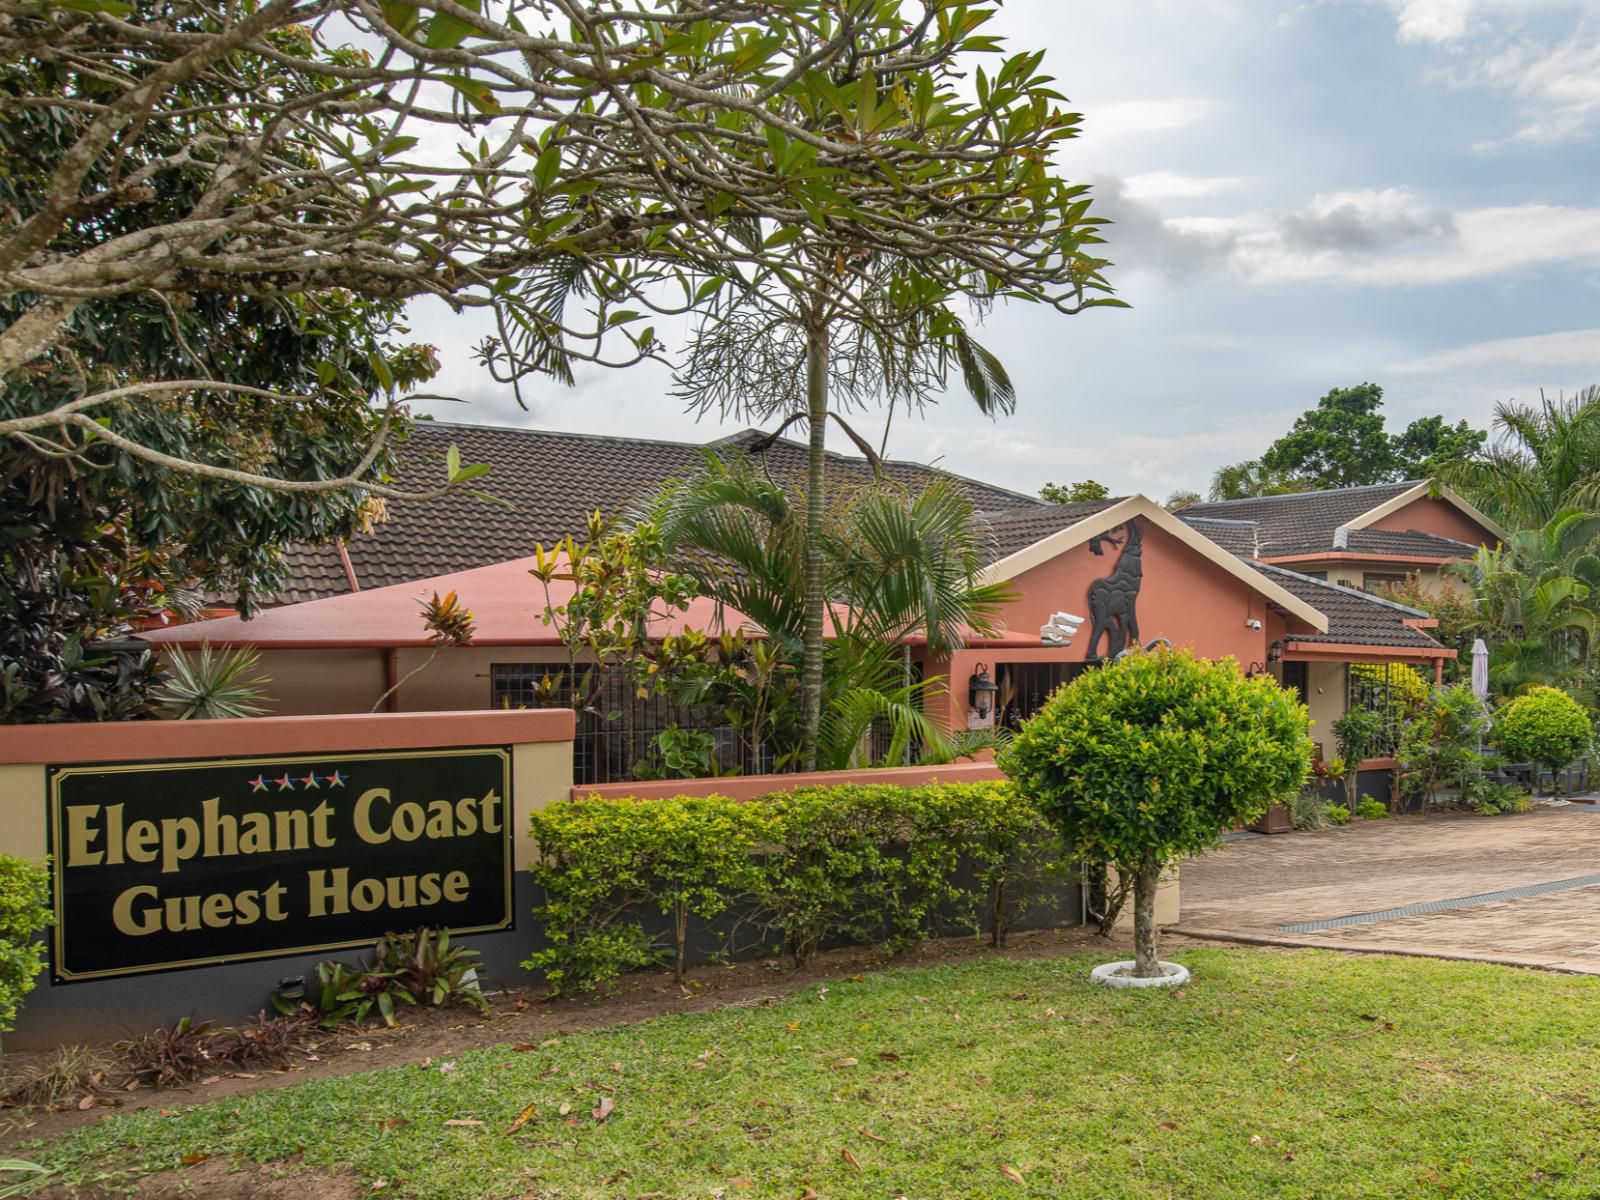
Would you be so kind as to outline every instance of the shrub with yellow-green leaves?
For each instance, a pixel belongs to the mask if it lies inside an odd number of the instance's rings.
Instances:
[[[32,990],[43,964],[44,946],[35,936],[50,925],[48,870],[44,866],[8,855],[0,855],[0,1033],[12,1029],[23,998]]]

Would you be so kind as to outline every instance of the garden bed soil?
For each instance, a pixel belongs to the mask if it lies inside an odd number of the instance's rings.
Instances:
[[[534,1043],[580,1030],[642,1022],[667,1013],[767,1004],[811,982],[828,981],[886,967],[915,967],[986,956],[1046,958],[1091,951],[1113,957],[1132,948],[1129,935],[1099,936],[1090,928],[1078,927],[1017,933],[1002,951],[970,937],[937,940],[892,957],[870,947],[826,951],[798,971],[784,961],[760,960],[691,969],[686,989],[675,986],[669,971],[637,972],[624,977],[610,996],[551,1000],[537,986],[490,996],[493,1014],[485,1018],[469,1008],[408,1010],[406,1023],[392,1029],[376,1024],[319,1034],[288,1069],[225,1074],[188,1087],[92,1093],[93,1106],[80,1110],[83,1093],[56,1111],[35,1108],[0,1110],[0,1151],[27,1141],[51,1138],[88,1123],[147,1108],[173,1108],[292,1085],[312,1078],[341,1076],[454,1055],[488,1045]],[[280,1177],[293,1168],[281,1162],[270,1168],[206,1161],[181,1171],[142,1179],[135,1195],[152,1198],[183,1194],[217,1200],[315,1196],[335,1200],[359,1194],[352,1181],[314,1172]],[[45,1200],[95,1196],[94,1192],[49,1189],[35,1194]],[[1174,935],[1163,937],[1163,949],[1193,943]],[[16,1055],[5,1066],[15,1069],[26,1056]]]

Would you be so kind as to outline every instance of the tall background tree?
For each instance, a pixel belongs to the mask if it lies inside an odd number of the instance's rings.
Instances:
[[[1568,397],[1543,398],[1536,405],[1509,400],[1496,406],[1493,425],[1495,442],[1479,454],[1442,465],[1437,472],[1438,480],[1463,492],[1480,508],[1512,529],[1540,529],[1565,511],[1600,511],[1600,386],[1590,386]]]
[[[1275,440],[1258,459],[1220,468],[1212,481],[1211,498],[1217,500],[1374,484],[1431,477],[1447,463],[1471,457],[1488,437],[1464,420],[1451,427],[1439,416],[1419,417],[1398,435],[1388,433],[1381,410],[1384,390],[1371,382],[1328,391],[1314,408],[1302,414],[1287,433]]]

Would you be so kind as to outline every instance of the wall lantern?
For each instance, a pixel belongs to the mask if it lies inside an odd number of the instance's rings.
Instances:
[[[992,711],[995,697],[999,690],[996,684],[990,677],[987,664],[979,663],[976,670],[969,678],[969,696],[970,706],[981,720],[987,719]]]
[[[1269,663],[1281,662],[1285,648],[1284,643],[1281,639],[1273,642],[1269,645],[1268,650],[1267,659]]]

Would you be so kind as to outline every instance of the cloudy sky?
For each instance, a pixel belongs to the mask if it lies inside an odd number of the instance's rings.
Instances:
[[[990,423],[958,392],[916,421],[896,417],[889,452],[1022,489],[1087,477],[1159,498],[1181,486],[1203,491],[1216,466],[1255,455],[1329,388],[1370,380],[1384,385],[1391,428],[1433,411],[1487,425],[1495,402],[1600,383],[1600,0],[1007,0],[1001,21],[1015,48],[1047,48],[1046,64],[1085,121],[1081,137],[1060,156],[1066,175],[1095,183],[1096,208],[1116,222],[1107,233],[1113,282],[1132,310],[1095,310],[1072,318],[1015,306],[992,313],[982,337],[1006,362],[1020,390],[1016,416]],[[484,330],[439,309],[416,310],[415,333],[439,345],[446,370],[437,385],[464,403],[430,406],[441,418],[703,441],[734,429],[692,419],[669,394],[665,371],[587,372],[572,389],[537,384],[526,413],[472,365],[469,348]]]

